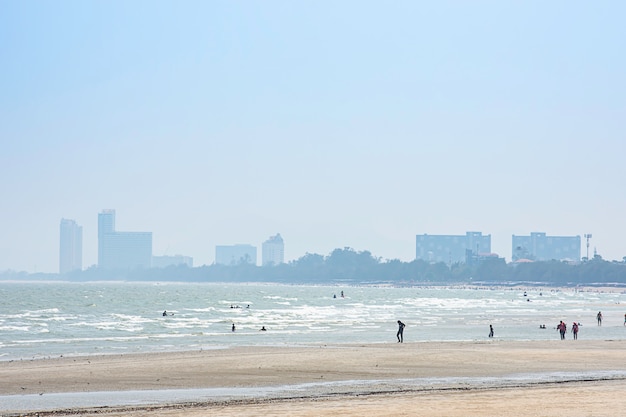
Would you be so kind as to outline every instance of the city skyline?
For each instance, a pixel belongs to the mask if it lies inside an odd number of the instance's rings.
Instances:
[[[626,256],[623,188],[626,121],[626,56],[621,53],[626,2],[592,2],[399,1],[391,3],[349,0],[340,2],[188,1],[27,2],[8,0],[0,2],[0,139],[3,145],[0,154],[0,271],[57,272],[59,267],[59,218],[73,219],[83,227],[83,269],[98,263],[96,214],[104,207],[115,207],[120,214],[118,230],[151,230],[154,256],[182,254],[193,258],[195,266],[214,263],[214,246],[261,241],[279,231],[285,239],[285,263],[309,253],[326,255],[338,247],[366,250],[383,259],[414,260],[416,234],[454,235],[473,229],[491,234],[491,250],[511,261],[511,236],[540,231],[555,236],[592,234],[589,251],[614,261]]]
[[[580,262],[583,242],[580,235],[570,236],[554,236],[541,232],[530,232],[529,236],[519,235],[511,235],[511,256],[509,257],[491,250],[491,234],[484,234],[479,231],[468,231],[463,235],[417,234],[415,242],[415,259],[447,263],[466,262],[469,255],[477,257],[495,255],[510,261],[525,260],[548,260],[553,259]],[[178,263],[193,267],[193,257],[180,254],[174,255],[156,255],[152,253],[152,232],[121,232],[116,230],[116,209],[103,209],[98,215],[98,257],[107,260],[96,265],[103,268],[139,266],[146,267],[161,267]],[[247,242],[229,245],[216,245],[213,264],[234,265],[244,262],[259,265],[257,253],[258,247]],[[60,270],[63,271],[64,252],[68,252],[63,243],[71,235],[71,239],[66,246],[80,254],[80,265],[82,261],[82,226],[78,226],[73,219],[61,219],[60,240]],[[284,245],[282,235],[278,233],[263,241],[261,248],[261,266],[284,263]],[[124,263],[133,257],[146,260],[137,262],[133,265],[126,265],[115,259],[119,254],[118,246],[124,250]],[[134,235],[149,236],[150,256],[142,248],[144,242],[138,242]],[[112,254],[103,254],[111,249],[105,240],[115,237]],[[591,238],[592,234],[585,234],[585,238]],[[75,244],[76,234],[79,244]],[[73,270],[65,268],[65,273]],[[564,256],[551,257],[555,254]]]

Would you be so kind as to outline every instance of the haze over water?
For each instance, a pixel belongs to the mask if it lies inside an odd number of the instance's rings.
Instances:
[[[4,0],[0,2],[0,197],[0,270],[55,273],[59,268],[59,220],[72,219],[83,227],[83,268],[98,264],[97,212],[116,208],[118,230],[153,232],[153,254],[193,256],[194,265],[212,265],[216,246],[248,243],[257,246],[277,232],[285,238],[285,261],[296,260],[308,253],[328,254],[336,248],[352,247],[385,259],[414,260],[416,234],[458,235],[474,230],[493,235],[491,251],[511,261],[513,236],[545,231],[549,236],[593,235],[589,254],[620,261],[624,258],[626,151],[626,55],[624,51],[626,1],[410,1],[201,1],[36,1]]]

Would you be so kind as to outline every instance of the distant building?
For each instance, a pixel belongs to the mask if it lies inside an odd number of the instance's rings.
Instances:
[[[257,248],[248,244],[237,244],[235,245],[228,245],[216,246],[215,259],[215,264],[227,265],[231,266],[245,264],[249,264],[256,265],[257,261]]]
[[[284,263],[284,241],[279,233],[274,236],[272,236],[262,244],[262,265],[265,266],[278,265]]]
[[[481,255],[483,256],[491,254],[491,235],[484,235],[480,232],[466,232],[466,235],[429,235],[425,234],[416,236],[416,259],[435,263],[442,262],[447,264],[460,263],[469,263],[468,259]]]
[[[115,210],[103,210],[98,216],[98,266],[107,269],[121,269],[150,268],[152,261],[152,232],[120,232],[115,230]]]
[[[60,275],[77,270],[82,270],[82,226],[79,226],[74,220],[66,219],[61,219],[60,224],[59,270]]]
[[[512,261],[527,260],[538,261],[557,260],[580,261],[581,255],[581,236],[548,236],[542,232],[534,232],[527,236],[512,236]]]
[[[194,267],[193,266],[193,258],[188,256],[178,255],[172,256],[152,256],[152,267],[157,268],[164,268],[170,266],[176,266],[185,265],[190,268]]]

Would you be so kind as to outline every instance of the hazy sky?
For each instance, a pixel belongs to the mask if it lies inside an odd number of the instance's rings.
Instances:
[[[0,1],[0,6],[0,269],[58,272],[59,225],[61,218],[73,219],[83,226],[84,268],[97,263],[97,214],[104,209],[116,209],[118,231],[153,231],[153,254],[193,256],[195,265],[213,263],[216,245],[246,243],[258,246],[276,232],[284,236],[286,261],[296,259],[308,252],[326,255],[336,248],[367,250],[384,259],[414,260],[416,234],[461,234],[476,230],[492,236],[492,251],[511,260],[511,237],[536,231],[569,236],[592,233],[591,246],[607,260],[626,257],[626,2],[620,1],[293,1]]]

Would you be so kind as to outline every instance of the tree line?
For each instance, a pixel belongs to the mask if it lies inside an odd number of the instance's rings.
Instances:
[[[583,285],[603,285],[626,286],[626,262],[609,262],[597,257],[587,262],[574,264],[557,261],[549,261],[507,264],[503,258],[486,259],[471,265],[463,263],[446,264],[416,260],[409,262],[397,260],[383,260],[367,251],[356,251],[351,248],[336,249],[326,256],[309,253],[292,262],[270,266],[257,266],[243,261],[236,265],[207,265],[191,268],[185,265],[129,270],[110,270],[94,267],[61,275],[57,274],[31,274],[8,271],[0,273],[0,278],[17,280],[28,279],[39,279],[81,281],[108,280],[135,281],[223,282],[268,282],[306,284],[328,284],[337,283],[350,284],[433,285],[470,284],[501,285],[525,283],[529,284],[566,286]]]

